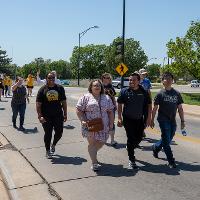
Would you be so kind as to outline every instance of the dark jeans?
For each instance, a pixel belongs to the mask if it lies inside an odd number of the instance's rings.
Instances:
[[[19,112],[20,120],[20,126],[23,126],[24,122],[25,112],[26,108],[26,104],[25,103],[23,104],[13,104],[11,105],[13,114],[12,117],[12,118],[13,125],[16,125],[16,120]]]
[[[139,144],[142,140],[144,129],[144,123],[143,119],[131,119],[124,117],[123,116],[123,121],[124,127],[126,131],[127,137],[127,148],[129,160],[133,162],[135,161],[134,150]]]
[[[176,128],[176,122],[166,121],[160,121],[159,124],[161,131],[161,140],[154,144],[155,150],[155,151],[159,152],[163,148],[164,151],[166,155],[168,162],[170,163],[174,162],[173,154],[171,149],[170,144],[175,134]]]
[[[51,143],[53,128],[55,132],[54,136],[53,145],[56,145],[58,141],[59,141],[62,136],[63,130],[63,118],[64,120],[63,116],[60,116],[56,117],[52,117],[50,118],[44,117],[46,121],[46,122],[42,124],[45,134],[44,137],[44,141],[46,149],[47,152],[48,150],[49,152],[50,148]]]
[[[5,88],[5,92],[4,95],[6,96],[8,92],[8,86],[6,85],[3,87]]]

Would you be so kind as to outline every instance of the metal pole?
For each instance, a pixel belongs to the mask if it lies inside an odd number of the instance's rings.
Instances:
[[[125,0],[123,0],[123,20],[122,35],[122,61],[124,64],[125,58],[124,54],[125,46]],[[124,78],[125,77],[121,76],[121,90],[123,88],[124,82]]]
[[[78,66],[77,75],[78,77],[77,76],[78,82],[78,86],[80,86],[80,40],[81,36],[79,32],[79,41],[78,54]]]

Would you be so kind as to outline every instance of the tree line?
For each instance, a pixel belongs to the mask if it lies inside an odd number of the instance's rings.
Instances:
[[[80,79],[88,79],[99,78],[103,72],[110,72],[114,77],[119,76],[115,70],[115,69],[122,59],[118,44],[120,43],[121,39],[120,37],[114,39],[110,45],[101,44],[99,45],[92,44],[80,47],[80,52],[78,46],[75,46],[72,52],[69,62],[64,60],[53,61],[49,59],[40,58],[36,58],[31,62],[19,67],[12,63],[11,65],[12,59],[7,56],[5,50],[0,50],[0,73],[5,73],[14,76],[14,74],[25,77],[29,74],[36,74],[39,69],[42,78],[44,78],[47,73],[52,70],[56,70],[59,78],[66,79],[73,79],[77,78],[78,66],[80,66]],[[124,60],[129,69],[126,75],[127,76],[132,72],[139,70],[141,68],[146,68],[149,73],[150,79],[155,81],[163,71],[170,71],[174,74],[176,78],[182,78],[188,76],[193,78],[200,79],[200,21],[192,21],[188,30],[184,37],[177,37],[175,41],[171,39],[167,44],[167,56],[171,59],[171,63],[163,66],[156,64],[148,65],[147,67],[148,58],[141,46],[139,41],[137,41],[132,38],[125,39],[125,49]]]

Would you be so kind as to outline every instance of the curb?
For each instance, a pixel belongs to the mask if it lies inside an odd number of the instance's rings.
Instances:
[[[15,185],[10,175],[9,174],[7,169],[4,163],[0,160],[0,172],[2,176],[3,181],[5,185],[8,195],[10,199],[11,200],[20,200],[17,194],[17,191],[15,190],[10,190],[9,188],[13,187],[14,189],[15,187]]]

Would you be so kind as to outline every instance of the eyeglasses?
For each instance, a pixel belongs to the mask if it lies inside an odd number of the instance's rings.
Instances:
[[[47,77],[47,79],[51,80],[55,80],[55,77]]]
[[[110,79],[110,77],[103,77],[103,79]]]
[[[101,85],[99,84],[95,85],[91,85],[94,87],[101,87]]]

